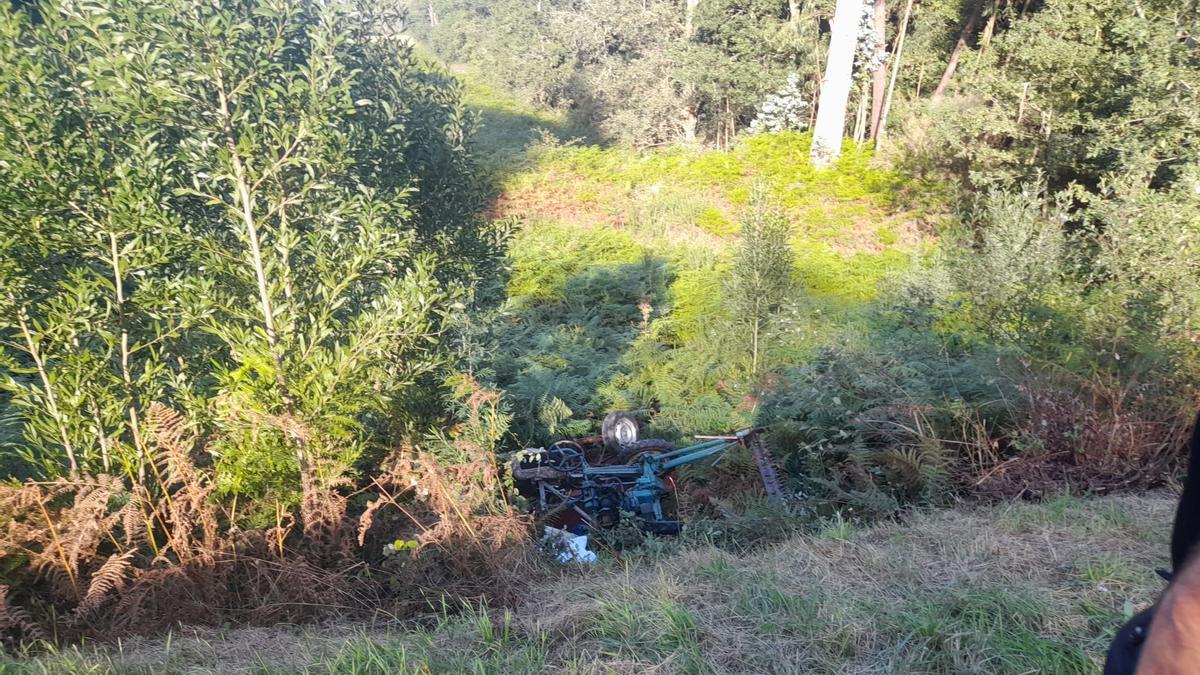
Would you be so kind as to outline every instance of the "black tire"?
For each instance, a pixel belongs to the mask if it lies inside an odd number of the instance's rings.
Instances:
[[[635,462],[643,456],[648,455],[666,454],[672,452],[676,449],[675,445],[669,441],[657,439],[647,439],[637,441],[625,446],[622,450],[623,463],[630,464]]]
[[[620,456],[626,446],[638,442],[639,430],[639,425],[636,417],[627,412],[617,411],[606,416],[602,425],[602,435],[604,447],[607,453]]]

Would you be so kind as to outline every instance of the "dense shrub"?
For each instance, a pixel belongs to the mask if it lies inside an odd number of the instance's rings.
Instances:
[[[1008,424],[1016,404],[1014,385],[996,368],[994,352],[971,357],[949,354],[944,347],[928,335],[911,337],[891,336],[886,344],[849,345],[827,348],[806,365],[781,372],[772,380],[758,420],[772,427],[772,442],[804,495],[825,508],[847,509],[862,517],[889,513],[906,503],[939,501],[950,495],[950,489],[963,487],[966,476],[976,475],[998,461],[997,431]]]
[[[471,127],[455,84],[443,71],[422,61],[399,33],[391,3],[124,1],[51,1],[0,6],[0,362],[0,442],[6,479],[32,476],[36,481],[0,484],[0,641],[153,630],[179,621],[209,623],[294,621],[337,607],[364,612],[392,600],[400,613],[456,592],[476,598],[511,585],[478,572],[511,570],[525,555],[526,522],[504,505],[494,453],[508,423],[497,394],[472,385],[456,390],[440,382],[455,355],[444,336],[470,296],[465,287],[494,277],[497,234],[476,220],[484,195],[466,143]],[[418,542],[384,564],[384,542]],[[446,410],[443,393],[459,403]]]
[[[750,133],[791,131],[792,130],[803,130],[807,125],[809,116],[808,112],[809,104],[804,100],[798,74],[791,74],[782,88],[767,97],[759,107],[758,112],[749,128]]]
[[[1156,275],[1178,274],[1172,293],[1152,283],[1132,285],[1117,275],[1097,275],[1097,267],[1082,254],[1092,230],[1071,230],[1064,204],[1034,194],[986,191],[962,216],[957,245],[890,281],[867,314],[866,335],[844,340],[801,367],[785,371],[770,385],[760,420],[774,425],[776,439],[806,494],[833,505],[853,507],[860,512],[887,512],[911,501],[940,501],[957,492],[1001,496],[1038,496],[1064,488],[1101,491],[1150,485],[1166,476],[1195,405],[1198,381],[1185,332],[1173,333],[1161,312],[1166,308],[1191,313],[1190,281],[1182,280],[1190,265],[1155,247]],[[1131,302],[1118,309],[1107,304],[1113,294],[1146,297],[1147,305]],[[1120,328],[1090,324],[1101,316],[1120,323]],[[1112,254],[1105,236],[1096,257]],[[1155,320],[1136,321],[1146,309]],[[1124,265],[1137,266],[1136,257],[1126,257]]]
[[[436,339],[463,285],[491,271],[478,264],[493,246],[474,218],[482,198],[463,139],[470,131],[453,82],[421,62],[393,29],[387,5],[248,2],[226,8],[179,0],[146,11],[143,2],[106,2],[81,10],[72,3],[42,3],[37,11],[3,9],[0,84],[6,93],[0,106],[0,260],[3,388],[25,428],[21,454],[32,472],[51,477],[75,470],[146,478],[150,470],[142,417],[155,401],[184,409],[199,431],[210,436],[220,494],[243,498],[243,511],[267,495],[295,503],[306,471],[326,485],[340,480],[364,451],[396,440],[389,433],[416,424],[421,408],[393,405],[446,361]],[[135,34],[145,53],[122,52]]]

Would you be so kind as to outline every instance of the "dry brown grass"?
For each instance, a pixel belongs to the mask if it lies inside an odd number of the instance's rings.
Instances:
[[[582,227],[623,227],[626,223],[626,217],[618,203],[604,203],[581,198],[583,178],[578,176],[556,176],[553,184],[524,189],[510,189],[497,196],[487,212],[489,218],[495,220],[509,218],[534,221],[541,220],[555,220],[574,223]]]
[[[623,563],[606,556],[600,565],[543,582],[510,616],[497,609],[448,613],[428,626],[339,625],[306,629],[285,626],[229,632],[187,629],[169,638],[124,643],[120,650],[62,656],[40,664],[107,664],[118,669],[160,664],[181,672],[251,672],[262,668],[304,672],[818,673],[1091,672],[1125,610],[1147,602],[1161,586],[1152,569],[1165,562],[1169,526],[1176,496],[1163,492],[1096,499],[1060,498],[1041,504],[1022,503],[915,514],[907,522],[854,530],[833,522],[829,528],[740,557],[708,546],[688,546],[670,555],[626,555]]]
[[[1017,387],[1022,397],[1008,440],[1020,453],[977,473],[969,483],[972,494],[983,497],[1038,498],[1058,492],[1066,484],[1081,492],[1104,493],[1148,489],[1162,484],[1182,457],[1179,448],[1184,447],[1189,434],[1194,401],[1178,406],[1163,402],[1183,400],[1175,392],[1163,391],[1162,385],[1129,384],[1102,378],[1050,377],[1029,372]]]
[[[700,628],[692,653],[676,652],[666,670],[693,670],[680,660],[702,663],[715,672],[911,672],[937,669],[943,655],[970,672],[1011,672],[988,666],[989,654],[953,644],[954,634],[935,635],[935,644],[918,645],[904,633],[906,622],[938,608],[943,600],[980,593],[1031,597],[1046,601],[1039,636],[1097,657],[1106,630],[1114,629],[1126,601],[1149,600],[1158,584],[1152,571],[1166,556],[1166,535],[1174,504],[1172,496],[1157,495],[1090,501],[1064,499],[1044,505],[1013,504],[1000,507],[919,515],[906,524],[882,526],[839,538],[840,534],[796,538],[744,559],[711,549],[690,551],[669,560],[607,577],[556,602],[563,588],[552,588],[532,605],[556,610],[535,619],[541,629],[563,633],[554,660],[587,662],[605,669],[613,664],[595,654],[605,651],[605,637],[621,640],[616,634],[596,636],[595,626],[612,601],[635,602],[634,597],[665,598],[691,612]],[[642,609],[654,616],[653,600]],[[642,660],[632,671],[652,665]]]
[[[430,457],[399,455],[359,491],[345,479],[319,481],[320,464],[301,477],[302,501],[295,514],[280,506],[275,527],[242,531],[214,492],[212,476],[193,459],[201,448],[181,415],[155,403],[148,413],[154,453],[145,482],[113,475],[74,475],[47,482],[0,486],[0,554],[6,585],[0,585],[0,647],[12,648],[51,636],[59,644],[85,638],[112,640],[133,635],[154,633],[179,625],[266,625],[312,621],[333,614],[405,616],[439,602],[486,601],[499,606],[517,601],[534,557],[527,519],[496,501],[499,477],[493,461],[473,461],[446,467]],[[405,536],[416,538],[420,547],[386,560],[380,555],[385,544]],[[366,509],[351,508],[351,497],[374,499]]]

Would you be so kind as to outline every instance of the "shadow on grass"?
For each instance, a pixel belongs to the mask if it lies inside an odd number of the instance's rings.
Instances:
[[[549,427],[558,427],[557,434],[586,432],[592,423],[577,416],[597,413],[606,408],[602,388],[620,369],[623,356],[646,329],[647,312],[665,302],[670,284],[666,260],[648,256],[638,262],[589,266],[566,278],[553,299],[531,300],[512,310],[507,322],[501,320],[492,366],[499,386],[506,390],[517,408],[514,412],[519,437],[533,439]],[[557,399],[574,413],[555,420],[556,410],[563,413]],[[577,417],[568,423],[566,417]]]
[[[485,174],[494,185],[498,185],[520,170],[531,147],[543,139],[552,139],[561,143],[581,142],[594,145],[597,141],[594,134],[570,120],[551,119],[545,116],[510,109],[505,107],[468,105],[479,117],[479,126],[473,136],[476,156]]]
[[[472,137],[472,143],[481,166],[493,184],[499,184],[521,167],[529,148],[544,137],[565,143],[575,141],[596,144],[599,140],[593,131],[570,115],[535,109],[518,101],[511,95],[483,82],[471,70],[459,67],[457,75],[462,84],[464,100],[468,108],[478,116],[478,126]]]

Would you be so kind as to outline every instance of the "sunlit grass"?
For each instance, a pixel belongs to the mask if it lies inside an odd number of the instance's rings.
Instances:
[[[912,514],[906,523],[862,528],[840,517],[799,536],[737,556],[695,541],[664,555],[656,545],[622,552],[619,560],[606,551],[597,565],[548,580],[521,606],[507,610],[468,605],[449,607],[421,625],[206,630],[189,629],[167,638],[104,647],[84,646],[0,661],[0,673],[147,673],[151,672],[324,673],[537,673],[541,672],[830,673],[1096,673],[1110,634],[1124,619],[1125,611],[1149,600],[1162,586],[1152,571],[1166,555],[1165,546],[1132,537],[1137,530],[1164,536],[1175,501],[1171,494],[1010,505]]]

